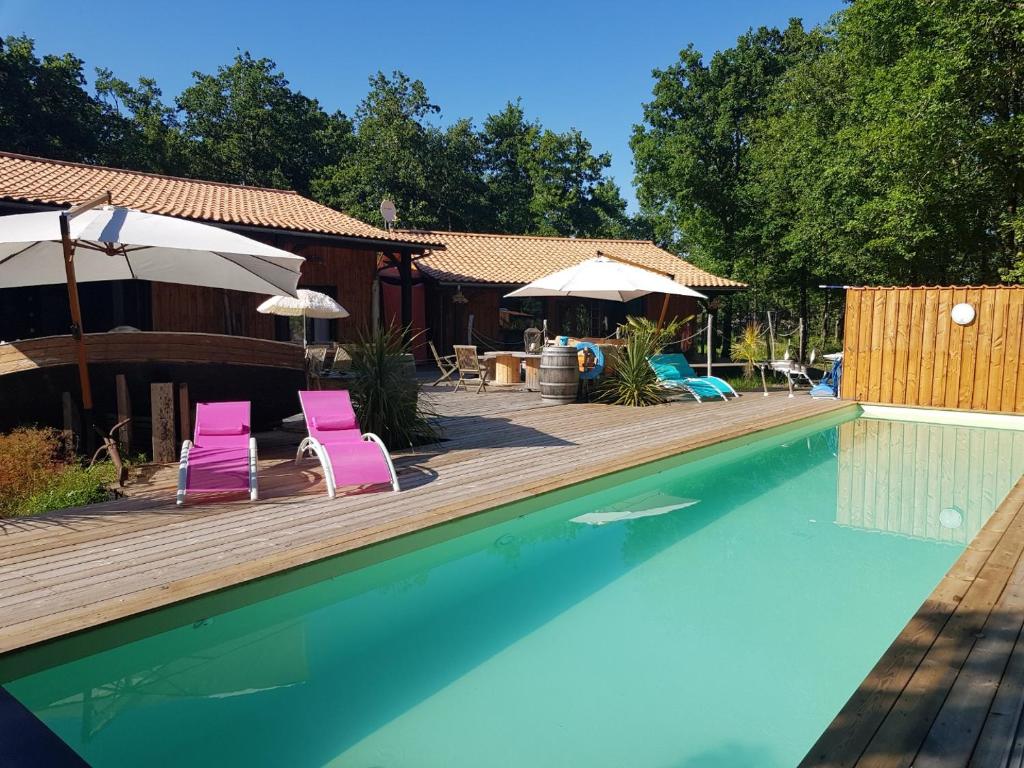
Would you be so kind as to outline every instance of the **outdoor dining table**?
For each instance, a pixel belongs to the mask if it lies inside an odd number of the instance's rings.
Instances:
[[[526,372],[525,389],[532,391],[539,391],[540,361],[542,355],[518,351],[495,351],[484,353],[483,358],[487,361],[494,360],[494,375],[493,384],[500,386],[520,386],[520,366],[522,361]]]

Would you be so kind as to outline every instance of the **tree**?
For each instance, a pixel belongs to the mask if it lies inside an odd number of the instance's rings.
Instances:
[[[539,121],[527,121],[520,102],[508,102],[502,111],[485,119],[481,136],[488,201],[491,212],[491,230],[499,232],[586,236],[617,236],[627,229],[626,205],[617,186],[604,175],[612,160],[607,153],[594,154],[592,144],[575,128],[561,134],[544,128]]]
[[[106,129],[101,139],[103,162],[114,166],[167,174],[184,175],[190,170],[176,110],[162,102],[162,93],[153,78],[141,77],[136,87],[117,77],[108,69],[98,68],[96,72],[95,90],[104,110]]]
[[[533,188],[533,194],[529,205],[534,233],[551,235],[602,236],[611,234],[617,222],[617,216],[624,215],[625,206],[614,183],[604,178],[604,171],[610,166],[611,158],[608,153],[593,154],[591,143],[575,128],[563,133],[544,130],[539,136],[536,147],[526,162]]]
[[[367,221],[382,224],[378,208],[383,198],[394,200],[399,213],[399,226],[427,228],[436,226],[439,222],[435,207],[430,204],[428,157],[431,147],[436,145],[425,119],[439,112],[439,108],[430,101],[423,83],[396,71],[390,77],[379,71],[370,81],[370,91],[357,108],[351,149],[340,161],[321,170],[313,186],[314,196],[320,201]]]
[[[750,178],[749,155],[774,85],[807,44],[801,22],[792,20],[785,32],[763,27],[740,36],[735,47],[714,54],[708,64],[691,44],[680,53],[679,60],[664,70],[654,70],[653,100],[644,105],[644,123],[635,126],[631,142],[634,155],[638,199],[646,219],[652,224],[658,240],[680,251],[686,251],[697,264],[717,274],[744,280],[744,264],[756,263],[759,240],[750,203]],[[731,303],[726,309],[724,327],[731,326]],[[723,351],[729,343],[728,332],[722,338]]]
[[[433,128],[428,131],[428,148],[426,172],[429,183],[427,192],[436,226],[450,231],[473,231],[488,226],[491,222],[487,206],[487,189],[484,179],[482,149],[480,135],[474,131],[472,123],[469,119],[460,119],[446,129]]]
[[[34,44],[30,38],[9,36],[0,41],[0,145],[5,150],[66,160],[95,162],[100,158],[104,116],[101,104],[84,90],[83,61],[70,53],[44,56],[41,60],[35,55]]]
[[[1024,167],[1020,150],[1024,134],[1019,115],[1024,85],[1024,19],[1021,5],[981,0],[935,3],[924,0],[861,0],[838,17],[834,30],[816,32],[815,55],[806,57],[779,81],[753,152],[757,173],[755,206],[761,213],[761,283],[768,285],[799,278],[793,271],[815,272],[827,282],[920,284],[988,282],[1011,276],[1020,259],[1020,201]]]
[[[339,112],[329,116],[316,101],[294,90],[272,60],[265,58],[256,59],[245,51],[236,55],[231,65],[219,67],[215,75],[193,72],[195,82],[178,96],[176,103],[182,114],[181,128],[191,162],[191,175],[234,183],[289,188],[307,194],[314,176],[322,166],[336,161],[346,148],[345,137],[350,131],[348,119]]]
[[[539,122],[528,122],[519,100],[508,102],[503,110],[486,118],[480,135],[487,192],[487,201],[491,211],[493,231],[514,234],[521,234],[534,231],[531,203],[533,196],[533,182],[528,165],[536,150],[541,129]]]

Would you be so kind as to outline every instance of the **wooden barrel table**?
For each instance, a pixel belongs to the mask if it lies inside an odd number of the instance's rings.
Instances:
[[[579,365],[576,347],[545,346],[542,351],[540,366],[540,391],[543,400],[561,403],[571,403],[576,401],[579,384]]]

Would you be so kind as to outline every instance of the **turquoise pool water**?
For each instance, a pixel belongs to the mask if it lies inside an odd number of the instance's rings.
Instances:
[[[859,419],[789,431],[698,459],[663,462],[654,474],[607,479],[590,494],[553,496],[547,507],[351,571],[339,557],[335,577],[10,680],[5,687],[97,768],[132,766],[377,766],[398,767],[568,766],[681,767],[793,766],[797,763],[1024,470],[1024,433]]]

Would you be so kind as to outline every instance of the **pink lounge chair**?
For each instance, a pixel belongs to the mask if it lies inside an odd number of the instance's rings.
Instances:
[[[250,402],[235,402],[197,403],[194,440],[184,440],[180,455],[177,504],[183,505],[187,493],[219,493],[248,491],[250,500],[258,500],[256,440],[251,434]]]
[[[296,454],[295,463],[299,463],[303,456],[313,453],[323,466],[328,497],[335,498],[336,488],[344,486],[362,486],[390,483],[394,492],[400,490],[395,470],[387,448],[378,436],[371,433],[361,433],[347,390],[329,390],[325,391],[300,391],[299,396],[309,436],[301,442]]]

